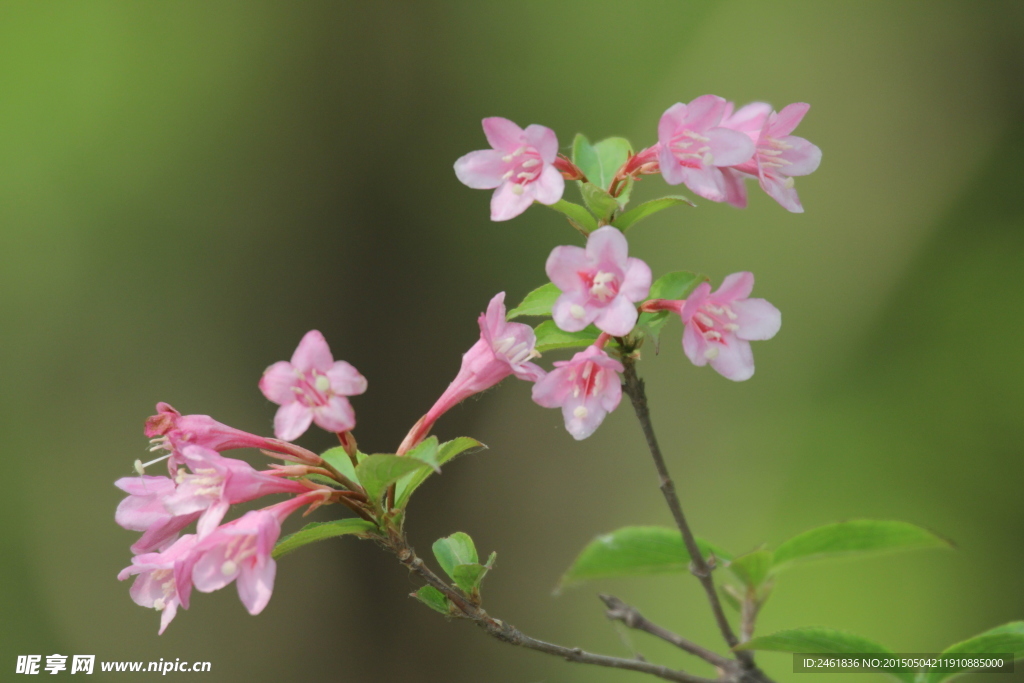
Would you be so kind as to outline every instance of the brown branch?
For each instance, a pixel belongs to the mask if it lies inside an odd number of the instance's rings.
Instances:
[[[401,537],[389,542],[389,548],[405,566],[425,580],[427,584],[441,592],[454,606],[462,616],[472,621],[489,635],[503,642],[559,657],[573,662],[646,673],[663,679],[680,683],[716,683],[710,679],[640,660],[614,657],[587,652],[579,648],[570,648],[530,637],[509,624],[487,614],[482,608],[468,600],[463,594],[438,577],[415,553]]]
[[[606,615],[610,620],[620,621],[630,628],[646,632],[670,643],[689,653],[694,655],[719,668],[728,671],[734,669],[737,661],[724,657],[666,629],[648,620],[633,607],[623,602],[615,596],[600,594],[600,598],[608,608]]]
[[[653,428],[643,381],[636,372],[635,360],[630,353],[622,353],[625,382],[623,389],[630,398],[645,437],[659,477],[661,490],[682,536],[691,559],[691,571],[698,579],[703,587],[722,636],[731,649],[737,646],[739,642],[725,614],[712,577],[712,570],[703,556],[684,514],[672,479],[669,473]],[[737,656],[747,669],[754,669],[753,655],[748,651],[739,651]]]

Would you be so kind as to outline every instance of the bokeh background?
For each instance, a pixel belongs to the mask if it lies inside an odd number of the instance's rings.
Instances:
[[[254,432],[269,433],[274,409],[255,388],[263,367],[288,356],[305,330],[316,328],[369,379],[370,392],[354,400],[363,450],[390,451],[457,372],[460,354],[476,339],[476,317],[497,290],[515,300],[544,281],[543,261],[552,246],[579,241],[560,215],[538,206],[505,225],[488,222],[488,194],[460,186],[450,167],[458,155],[485,146],[479,119],[496,115],[553,127],[566,147],[574,134],[627,136],[639,147],[654,143],[658,117],[667,106],[711,91],[735,101],[810,102],[813,108],[798,131],[824,149],[821,170],[797,184],[808,212],[793,216],[756,190],[745,212],[708,202],[656,216],[635,231],[630,250],[661,271],[756,272],[757,290],[785,313],[777,339],[756,345],[757,375],[741,385],[689,364],[678,345],[679,323],[670,323],[660,355],[644,358],[654,419],[697,533],[738,553],[830,521],[858,517],[906,519],[955,539],[960,549],[806,566],[784,574],[758,632],[816,624],[854,631],[903,652],[928,652],[1024,614],[1024,361],[1024,186],[1024,13],[1019,2],[579,0],[501,3],[380,0],[376,2],[4,2],[0,8],[0,422],[5,459],[0,500],[0,678],[12,677],[16,654],[95,654],[98,660],[209,660],[216,681],[640,681],[639,675],[585,667],[501,645],[464,623],[449,623],[406,596],[418,585],[393,559],[355,538],[319,544],[280,561],[276,594],[262,616],[247,615],[232,589],[201,596],[158,638],[158,615],[134,605],[115,574],[129,562],[133,535],[114,525],[115,481],[147,452],[141,425],[159,399]],[[551,595],[558,578],[587,540],[622,525],[671,523],[636,424],[624,408],[583,444],[566,435],[558,413],[531,404],[528,386],[511,380],[442,420],[440,436],[474,435],[491,449],[456,463],[417,494],[407,528],[422,552],[439,536],[463,529],[500,560],[485,586],[488,611],[538,637],[628,657],[632,647],[667,664],[709,673],[683,654],[637,633],[630,644],[602,616],[595,589],[614,592],[674,630],[713,645],[718,639],[697,583],[685,575],[610,582]],[[781,681],[796,680],[787,656],[765,654],[760,662]],[[641,200],[668,191],[652,176],[635,190]],[[314,429],[300,442],[318,450],[332,441]]]

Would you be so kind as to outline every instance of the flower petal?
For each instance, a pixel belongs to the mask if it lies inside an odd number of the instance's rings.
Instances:
[[[751,137],[741,132],[721,127],[717,127],[709,130],[703,134],[710,139],[707,144],[710,148],[709,152],[712,156],[711,164],[721,167],[741,164],[749,160],[755,152],[755,145]]]
[[[661,144],[658,153],[659,164],[661,173],[666,183],[670,185],[677,185],[683,183],[685,179],[683,168],[680,163],[673,155],[667,144]]]
[[[523,188],[523,186],[510,182],[506,182],[495,190],[491,202],[491,221],[505,221],[520,215],[533,203],[533,193],[524,190],[517,195],[513,188]]]
[[[579,295],[574,292],[561,294],[552,308],[552,317],[558,327],[566,332],[575,332],[583,330],[594,320],[600,309],[583,305],[579,300]]]
[[[297,401],[290,404],[281,406],[275,414],[274,423],[275,438],[285,441],[292,441],[302,435],[309,427],[313,419],[312,409]]]
[[[718,354],[710,361],[711,367],[724,377],[734,381],[745,381],[754,375],[754,360],[749,342],[730,336],[725,344],[716,344],[715,346],[718,350]]]
[[[292,389],[298,379],[294,367],[288,361],[280,361],[268,367],[259,381],[259,389],[267,399],[279,405],[284,405],[295,401],[295,395]]]
[[[367,380],[352,365],[345,361],[336,361],[331,368],[325,373],[329,380],[332,392],[339,395],[347,396],[362,395],[367,389]]]
[[[537,150],[545,164],[550,164],[554,162],[558,152],[558,143],[556,134],[552,129],[538,124],[531,124],[525,130],[523,136],[526,143]]]
[[[682,341],[683,350],[685,354],[694,365],[700,367],[705,365],[709,362],[705,355],[708,345],[706,341],[693,324],[687,324],[684,329]]]
[[[720,125],[724,127],[744,133],[756,141],[767,118],[773,112],[770,104],[762,102],[754,102],[743,107],[732,114],[726,113]]]
[[[709,94],[696,98],[687,105],[685,128],[699,132],[717,126],[726,110],[727,101],[721,97]]]
[[[681,103],[676,103],[667,109],[660,118],[658,126],[658,134],[659,142],[662,148],[660,151],[667,152],[671,155],[671,152],[666,149],[670,143],[673,136],[682,130],[687,118],[687,106]]]
[[[765,340],[773,338],[781,326],[781,313],[777,308],[763,298],[754,298],[734,302],[731,306],[737,316],[736,324],[740,327],[736,332],[736,336],[743,340]]]
[[[577,440],[584,440],[593,434],[603,421],[607,414],[598,401],[591,401],[585,402],[581,397],[577,399],[569,399],[562,407],[566,430]]]
[[[560,200],[564,192],[565,186],[565,180],[559,171],[550,165],[546,165],[537,179],[530,183],[535,201],[545,205],[551,205]]]
[[[567,245],[555,247],[551,252],[545,264],[546,273],[551,281],[563,292],[574,292],[584,289],[584,284],[579,275],[579,273],[589,267],[589,263],[586,250],[582,247]]]
[[[635,325],[638,317],[638,312],[634,303],[620,294],[610,305],[599,310],[594,320],[595,325],[601,330],[615,336],[623,336],[629,333]]]
[[[523,136],[524,132],[516,123],[501,117],[490,117],[482,120],[482,125],[486,138],[493,149],[506,153],[514,151],[523,144]]]
[[[276,572],[276,562],[268,557],[266,561],[253,567],[248,568],[239,575],[237,582],[238,595],[241,601],[251,615],[257,615],[266,607],[272,595]]]
[[[354,428],[356,424],[355,412],[346,397],[340,396],[332,396],[325,405],[315,408],[312,412],[314,422],[323,429],[332,432],[341,432],[348,431]]]
[[[760,180],[760,185],[762,189],[782,206],[791,212],[796,213],[803,213],[804,211],[798,195],[794,187],[787,187],[783,178],[762,176]]]
[[[722,169],[725,192],[725,201],[730,204],[738,208],[746,208],[747,204],[747,192],[745,184],[745,175],[731,168]]]
[[[649,294],[652,281],[651,269],[645,262],[638,258],[627,258],[623,281],[618,293],[634,303],[646,298]]]
[[[820,164],[822,154],[820,148],[803,138],[796,136],[787,136],[780,140],[791,147],[785,151],[781,158],[790,163],[779,171],[789,176],[800,176],[807,175],[815,171]]]
[[[785,107],[777,114],[772,119],[769,124],[769,133],[772,137],[777,138],[789,135],[798,125],[809,109],[811,105],[804,103],[794,103]]]
[[[310,330],[302,338],[291,359],[291,363],[295,370],[304,373],[312,369],[324,372],[330,369],[334,362],[328,345],[323,335],[317,330]]]
[[[736,300],[747,298],[752,291],[754,284],[754,277],[752,273],[744,271],[731,274],[724,279],[721,286],[714,293],[711,297],[715,302],[730,303]]]
[[[508,171],[510,164],[502,160],[502,153],[494,150],[477,150],[469,153],[459,158],[454,165],[454,170],[459,181],[473,189],[493,189],[499,186],[504,180],[503,175]]]
[[[690,190],[696,194],[712,201],[720,202],[725,200],[726,192],[722,171],[713,166],[697,169],[679,166],[683,181]]]
[[[613,264],[621,269],[625,267],[628,256],[628,243],[624,235],[617,229],[611,226],[606,226],[593,231],[588,238],[586,248],[586,254],[591,261],[599,265]]]
[[[532,389],[532,400],[540,406],[548,408],[561,407],[572,389],[572,384],[565,379],[568,370],[556,369],[535,383]]]

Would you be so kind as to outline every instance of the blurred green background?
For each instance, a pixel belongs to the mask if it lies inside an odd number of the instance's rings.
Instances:
[[[711,92],[735,101],[810,102],[813,108],[798,131],[825,151],[821,170],[797,183],[807,214],[791,215],[757,190],[745,212],[709,202],[657,215],[635,231],[630,250],[660,272],[692,268],[714,277],[749,269],[786,321],[775,341],[756,344],[757,376],[740,385],[689,364],[678,345],[679,323],[670,323],[660,355],[644,357],[654,420],[696,532],[738,553],[830,521],[859,517],[905,519],[955,538],[960,549],[801,567],[783,576],[758,632],[818,624],[854,631],[903,652],[929,652],[1024,614],[1024,361],[1024,209],[1020,161],[1024,153],[1024,11],[1014,2],[683,1],[393,2],[6,2],[0,5],[0,427],[6,456],[0,504],[0,670],[12,678],[16,654],[95,654],[98,660],[210,660],[216,681],[344,680],[494,682],[641,680],[639,675],[585,667],[501,645],[464,623],[450,623],[406,597],[418,582],[371,544],[347,539],[312,546],[280,562],[275,597],[260,617],[246,615],[232,588],[201,596],[158,638],[158,615],[133,604],[117,576],[135,537],[112,522],[121,493],[111,485],[147,452],[141,425],[159,399],[251,431],[269,433],[274,409],[255,388],[263,367],[288,356],[303,333],[314,327],[369,379],[370,391],[355,400],[363,451],[391,451],[458,370],[460,354],[477,338],[475,318],[497,290],[515,301],[542,281],[549,249],[579,240],[558,214],[538,206],[505,225],[488,222],[488,194],[460,186],[450,167],[457,156],[485,146],[479,119],[497,115],[554,128],[565,147],[575,133],[628,136],[638,148],[655,142],[658,116],[669,105]],[[447,415],[436,430],[445,438],[470,433],[492,448],[455,464],[416,496],[407,528],[422,552],[439,536],[463,529],[500,561],[487,583],[487,609],[534,636],[627,657],[632,652],[603,616],[594,588],[615,592],[667,627],[717,647],[717,635],[697,583],[687,576],[611,582],[550,595],[561,573],[589,538],[627,524],[671,524],[637,426],[627,408],[612,415],[593,438],[577,444],[564,431],[559,413],[532,404],[527,385],[511,381]],[[637,633],[632,642],[646,657],[708,674],[683,654]],[[796,680],[788,656],[765,654],[759,660],[780,681]],[[654,176],[637,186],[639,200],[667,192]],[[300,442],[324,449],[331,439],[314,429]]]

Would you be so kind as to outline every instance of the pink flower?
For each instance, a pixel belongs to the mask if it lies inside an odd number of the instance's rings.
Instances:
[[[133,575],[138,575],[130,590],[131,598],[140,606],[155,609],[162,612],[159,633],[161,635],[175,616],[179,604],[187,609],[188,597],[191,590],[191,582],[183,572],[189,556],[196,544],[197,538],[193,535],[186,535],[161,553],[150,553],[138,555],[132,559],[132,564],[118,574],[118,580],[124,580]]]
[[[317,464],[319,459],[316,455],[290,444],[248,433],[225,425],[206,415],[182,415],[167,403],[157,403],[157,414],[147,419],[144,434],[151,439],[152,450],[165,449],[170,452],[169,469],[172,475],[183,462],[181,450],[185,445],[195,445],[217,451],[245,448],[255,448],[287,453],[302,461],[307,461]]]
[[[168,511],[163,503],[164,499],[175,494],[175,483],[167,477],[158,476],[123,477],[114,483],[117,487],[130,494],[119,504],[115,514],[115,521],[125,529],[144,532],[137,542],[130,547],[136,554],[147,553],[166,547],[176,539],[180,531],[200,516],[201,512],[191,512],[186,514],[176,515]]]
[[[709,283],[703,283],[684,301],[655,300],[644,303],[645,310],[675,310],[681,315],[685,328],[682,343],[687,357],[697,366],[711,365],[715,370],[728,379],[742,381],[750,378],[754,373],[754,362],[749,342],[753,340],[768,340],[780,330],[781,313],[766,300],[747,298],[753,289],[754,277],[750,272],[741,272],[727,276],[718,290],[711,294]]]
[[[241,460],[223,457],[212,450],[198,446],[187,446],[181,451],[191,474],[180,468],[175,479],[176,487],[170,494],[163,496],[162,501],[167,511],[176,516],[183,516],[201,513],[197,526],[198,535],[201,540],[218,526],[231,505],[247,502],[268,495],[278,493],[306,493],[309,488],[297,482],[271,474],[257,471],[247,463]]]
[[[459,181],[473,189],[496,189],[491,200],[491,220],[496,221],[508,220],[522,213],[535,201],[548,205],[556,203],[564,193],[564,177],[554,166],[559,146],[554,131],[546,127],[534,124],[524,130],[510,120],[499,117],[483,118],[483,128],[488,141],[493,149],[470,152],[457,160],[453,166]]]
[[[504,292],[500,292],[492,298],[485,313],[479,317],[480,338],[463,356],[461,368],[456,377],[424,417],[413,427],[398,450],[399,455],[406,452],[426,437],[436,420],[451,408],[470,396],[492,387],[510,375],[533,382],[544,376],[544,370],[529,360],[539,355],[535,350],[536,338],[533,329],[529,325],[505,321]]]
[[[750,137],[736,130],[731,130],[720,125],[727,110],[727,103],[723,98],[705,94],[686,105],[678,103],[669,108],[661,118],[658,129],[660,170],[667,183],[674,185],[684,183],[693,192],[712,201],[724,201],[727,197],[726,181],[720,168],[748,162],[754,151],[754,145]]]
[[[268,603],[273,590],[277,565],[270,555],[280,534],[282,521],[299,507],[322,499],[321,492],[311,492],[276,505],[247,513],[243,516],[219,527],[197,544],[190,555],[185,569],[196,589],[207,593],[220,589],[237,579],[237,588],[240,599],[251,615],[259,614]],[[188,608],[187,598],[182,603]]]
[[[738,111],[734,119],[746,112],[748,118],[743,125],[745,133],[750,134],[749,128],[759,120],[761,124],[755,138],[756,150],[752,158],[726,172],[730,203],[741,206],[746,204],[746,193],[742,179],[749,176],[756,176],[762,189],[786,209],[792,212],[803,212],[803,208],[794,186],[794,177],[808,175],[817,169],[821,160],[821,149],[803,138],[790,135],[808,111],[810,105],[803,103],[791,104],[778,113],[764,114],[764,103],[755,103]],[[737,121],[728,121],[722,125],[737,125]]]
[[[640,259],[628,257],[628,246],[625,236],[614,227],[606,226],[589,234],[586,249],[574,246],[559,246],[552,251],[546,263],[546,272],[551,280],[562,292],[553,307],[553,318],[558,327],[569,332],[580,331],[593,322],[601,330],[615,336],[627,335],[636,323],[638,314],[634,303],[642,300],[648,295],[651,283],[651,269]]]
[[[567,431],[578,441],[587,438],[599,427],[606,415],[617,407],[621,399],[621,386],[617,373],[623,372],[623,366],[595,344],[574,355],[571,360],[554,362],[555,368],[533,386],[532,399],[541,406],[551,408],[561,407]]]
[[[260,389],[269,400],[280,405],[274,420],[275,436],[285,441],[291,441],[302,435],[314,421],[323,429],[333,432],[349,432],[355,425],[355,413],[346,397],[365,393],[367,386],[366,379],[346,361],[335,361],[323,336],[318,330],[311,330],[303,337],[289,362],[280,361],[268,367],[259,383]]]

